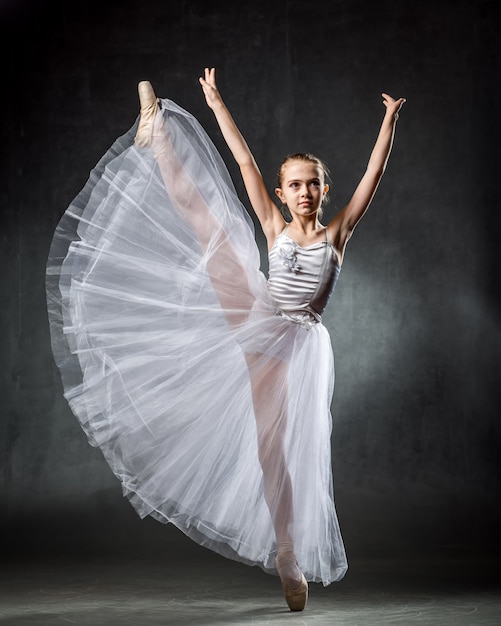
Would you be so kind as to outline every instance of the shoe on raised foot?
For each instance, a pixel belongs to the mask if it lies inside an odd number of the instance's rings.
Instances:
[[[308,597],[308,584],[303,574],[300,570],[295,560],[284,556],[278,555],[275,560],[277,570],[280,577],[285,596],[286,601],[291,611],[303,611],[306,605]],[[291,588],[291,583],[286,580],[286,576],[284,574],[284,570],[289,568],[294,564],[300,575],[299,585]]]
[[[158,101],[150,81],[141,81],[138,85],[138,92],[140,103],[140,119],[135,138],[135,144],[139,147],[149,147],[152,141],[155,117],[158,110]]]

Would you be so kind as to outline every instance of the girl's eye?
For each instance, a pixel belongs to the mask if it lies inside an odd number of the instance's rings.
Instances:
[[[311,183],[310,184],[315,187],[319,187],[320,185],[320,181],[311,181]]]

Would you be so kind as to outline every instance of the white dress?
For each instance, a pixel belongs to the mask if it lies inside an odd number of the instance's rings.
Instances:
[[[117,140],[91,173],[89,181],[61,218],[52,243],[47,269],[47,293],[53,352],[63,380],[65,396],[93,446],[98,446],[122,485],[123,492],[141,517],[149,515],[162,522],[172,523],[197,542],[225,556],[275,572],[276,541],[292,540],[299,565],[308,580],[328,584],[343,577],[347,564],[334,506],[330,450],[331,419],[330,410],[334,377],[331,341],[320,317],[333,290],[340,270],[333,247],[326,241],[303,248],[282,232],[271,250],[268,282],[259,269],[259,255],[251,220],[239,200],[219,154],[197,121],[172,101],[160,101],[166,139],[164,151],[134,146],[136,126]]]

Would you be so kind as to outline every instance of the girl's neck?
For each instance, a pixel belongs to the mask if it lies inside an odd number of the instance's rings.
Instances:
[[[296,231],[307,236],[319,230],[324,228],[320,222],[317,215],[310,216],[293,216],[292,220],[289,224],[289,229],[291,228]]]

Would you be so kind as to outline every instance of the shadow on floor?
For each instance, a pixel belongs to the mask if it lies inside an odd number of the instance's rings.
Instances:
[[[389,624],[410,625],[415,624],[460,626],[499,625],[501,621],[501,582],[496,559],[419,558],[382,560],[377,558],[352,560],[349,571],[344,580],[325,588],[320,585],[310,585],[310,597],[306,611],[299,613],[290,613],[283,599],[278,578],[264,574],[260,569],[243,566],[202,549],[188,553],[184,560],[178,553],[155,558],[80,557],[62,558],[11,558],[3,563],[0,587],[0,623],[11,626],[68,624],[104,626],[134,625],[143,626],[169,624],[176,626],[302,625],[313,626],[376,626]]]

